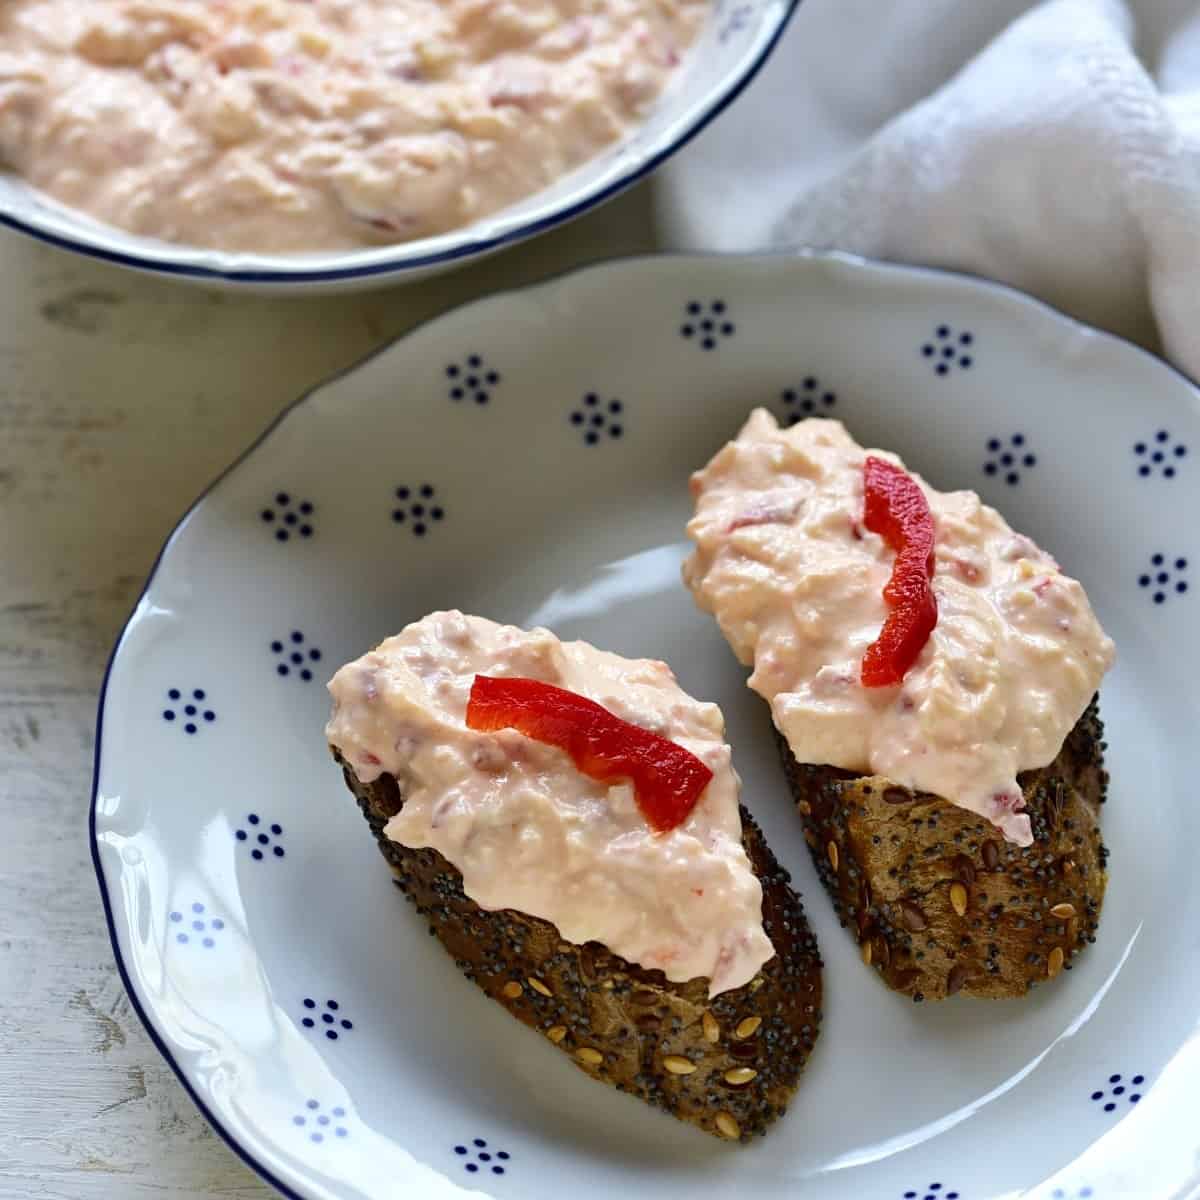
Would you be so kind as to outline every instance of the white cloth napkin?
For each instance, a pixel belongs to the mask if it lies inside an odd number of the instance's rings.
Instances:
[[[764,73],[716,124],[663,170],[655,192],[660,234],[668,247],[731,250],[794,245],[842,249],[888,260],[958,269],[1010,283],[1085,321],[1163,352],[1194,378],[1200,379],[1200,0],[805,0]]]

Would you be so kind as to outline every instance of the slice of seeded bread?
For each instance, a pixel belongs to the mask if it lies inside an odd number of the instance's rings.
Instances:
[[[930,794],[916,794],[885,779],[798,763],[783,738],[778,737],[785,770],[819,877],[831,897],[840,923],[856,937],[863,959],[888,986],[919,1001],[957,994],[976,997],[1016,997],[1071,966],[1074,956],[1095,938],[1106,882],[1107,849],[1102,844],[1099,817],[1109,778],[1103,766],[1103,728],[1094,699],[1050,765],[1018,776],[1035,835],[1028,849],[1008,844],[988,821]]]
[[[604,1081],[718,1137],[746,1142],[784,1113],[818,1033],[821,1016],[821,962],[801,904],[753,821],[743,808],[744,845],[764,891],[764,925],[777,953],[747,985],[709,1000],[707,980],[669,983],[661,971],[642,969],[593,942],[580,945],[565,941],[551,923],[513,910],[484,911],[464,894],[460,873],[437,850],[411,850],[384,837],[383,826],[404,804],[398,784],[390,774],[364,785],[335,751],[345,777],[403,891],[467,977],[596,1080]]]

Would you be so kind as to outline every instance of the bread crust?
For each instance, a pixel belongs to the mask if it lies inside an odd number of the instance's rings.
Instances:
[[[399,887],[470,980],[594,1079],[605,1082],[716,1136],[747,1143],[784,1113],[817,1038],[821,1019],[821,961],[799,899],[748,813],[742,809],[743,843],[762,886],[764,927],[777,952],[747,985],[708,999],[708,981],[669,982],[661,971],[643,969],[594,942],[579,945],[565,940],[551,923],[513,910],[486,911],[464,894],[461,873],[434,849],[409,849],[385,837],[383,827],[404,803],[397,781],[389,774],[364,784],[335,750],[336,757]]]
[[[1016,997],[1071,968],[1074,957],[1095,939],[1106,885],[1108,852],[1101,838],[1100,813],[1109,780],[1103,764],[1103,727],[1094,698],[1051,765],[1018,776],[1035,838],[1030,848],[1012,846],[987,820],[928,793],[915,793],[883,778],[798,763],[781,735],[777,737],[787,777],[819,878],[831,898],[840,924],[855,937],[864,961],[891,988],[919,1002],[955,995],[995,998]]]

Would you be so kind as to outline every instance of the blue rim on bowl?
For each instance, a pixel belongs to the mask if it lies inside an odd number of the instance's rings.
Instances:
[[[25,214],[0,210],[0,224],[50,245],[113,264],[165,276],[249,285],[334,284],[437,271],[511,246],[565,224],[609,200],[644,178],[701,132],[737,98],[760,71],[786,29],[801,0],[771,0],[762,16],[756,44],[740,68],[732,72],[682,119],[683,129],[631,162],[618,175],[600,187],[542,215],[525,218],[500,215],[485,224],[496,231],[483,236],[462,238],[459,230],[432,240],[453,242],[443,249],[420,252],[416,242],[330,256],[361,260],[346,266],[312,267],[304,265],[308,256],[295,256],[295,266],[287,266],[286,256],[227,254],[181,246],[135,252],[104,244],[105,239],[133,236],[96,224],[84,216],[77,222],[56,217],[57,207],[35,208]],[[85,223],[98,231],[96,238],[86,240],[68,226]],[[735,6],[731,18],[736,25],[739,8]],[[235,264],[249,260],[257,265],[241,267]],[[720,18],[723,5],[718,4],[715,19]]]

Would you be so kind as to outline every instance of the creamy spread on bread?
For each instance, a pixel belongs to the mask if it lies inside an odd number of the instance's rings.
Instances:
[[[388,838],[409,848],[434,848],[462,873],[465,893],[485,910],[512,909],[548,920],[571,942],[597,941],[622,957],[677,982],[706,977],[711,995],[741,987],[775,954],[762,920],[762,889],[743,848],[738,801],[740,787],[718,707],[687,696],[663,661],[626,659],[580,641],[562,642],[545,628],[528,631],[453,611],[430,614],[338,671],[328,686],[335,704],[326,735],[361,781],[369,783],[386,772],[397,779],[405,803],[384,829]],[[685,821],[667,833],[656,834],[643,818],[630,783],[602,784],[579,772],[566,752],[509,729],[485,734],[469,729],[464,718],[475,675],[533,678],[585,696],[626,721],[671,740],[697,756],[714,774]]]
[[[798,761],[880,776],[910,789],[931,793],[989,819],[1015,844],[1030,845],[1033,834],[1016,776],[1052,762],[1114,660],[1113,644],[1100,627],[1081,584],[1064,574],[1053,559],[969,491],[939,492],[916,476],[936,523],[933,586],[939,610],[937,623],[915,664],[897,687],[865,688],[859,678],[864,652],[879,635],[888,613],[882,593],[896,557],[882,538],[863,527],[863,466],[868,453],[902,466],[896,455],[859,446],[837,420],[809,419],[783,430],[766,410],[756,410],[737,437],[691,478],[696,513],[687,528],[696,548],[683,567],[684,578],[700,607],[712,613],[740,661],[754,668],[748,684],[769,702],[775,723]]]
[[[233,251],[283,252],[353,248],[430,236],[466,225],[542,188],[623,136],[646,115],[705,20],[707,0],[191,0],[5,0],[0,5],[0,162],[64,204],[143,236]]]

